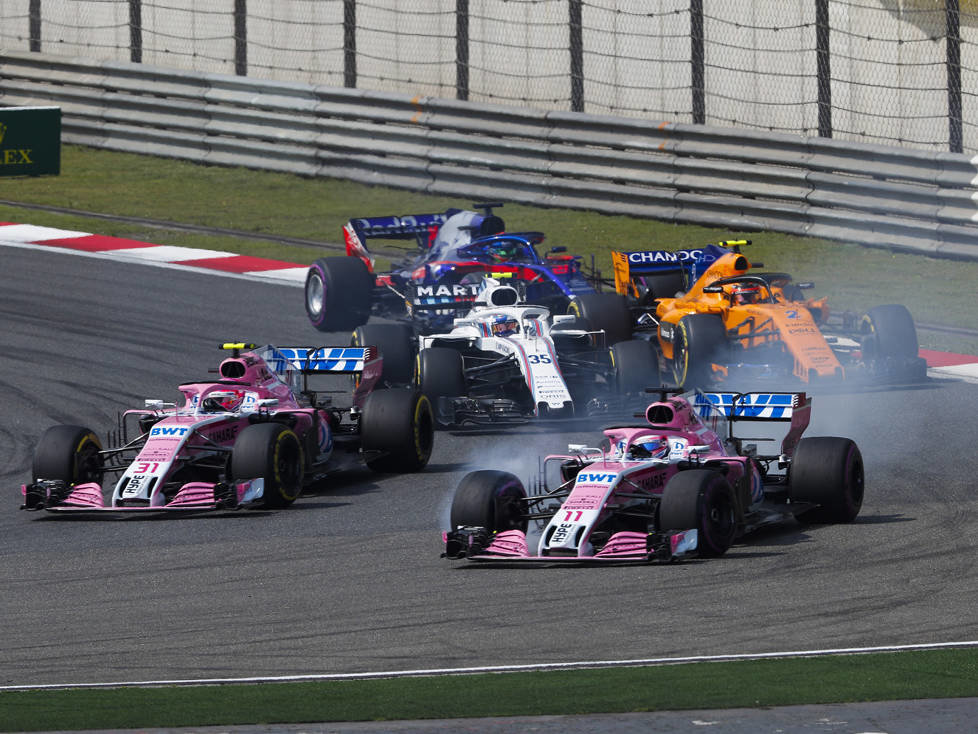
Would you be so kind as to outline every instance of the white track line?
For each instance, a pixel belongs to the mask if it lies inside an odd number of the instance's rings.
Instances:
[[[229,678],[185,679],[25,685],[12,685],[0,686],[0,691],[146,687],[219,685],[294,682],[331,681],[347,681],[430,676],[525,672],[671,665],[695,663],[742,661],[851,655],[949,649],[957,649],[978,647],[977,641],[972,641],[797,651],[625,660],[586,661],[562,663],[552,663],[372,672]]]

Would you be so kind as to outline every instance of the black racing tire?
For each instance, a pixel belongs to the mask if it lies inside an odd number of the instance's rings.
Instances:
[[[385,390],[376,390],[367,395],[361,409],[360,422],[361,446],[365,453],[367,467],[378,472],[415,472],[425,468],[430,458],[433,446],[435,420],[429,399],[418,390],[409,388],[397,388]]]
[[[74,425],[56,425],[50,427],[43,433],[34,450],[32,466],[32,483],[42,479],[63,481],[70,486],[90,482],[101,482],[103,475],[103,462],[100,453],[102,446],[95,433],[86,427]]]
[[[450,523],[453,530],[460,526],[483,527],[491,533],[517,529],[525,532],[528,524],[525,505],[526,493],[521,481],[511,473],[494,470],[480,470],[471,472],[464,476],[455,491],[450,512]]]
[[[464,364],[462,356],[457,350],[445,347],[432,347],[421,350],[416,356],[415,369],[415,383],[421,391],[435,405],[440,397],[465,397],[468,393],[464,370]]]
[[[317,259],[307,271],[305,287],[305,307],[308,318],[317,330],[327,332],[348,330],[367,322],[371,309],[371,298],[374,287],[374,278],[363,261],[357,257],[336,256]]]
[[[290,428],[280,423],[269,422],[249,425],[240,432],[234,444],[231,455],[231,477],[236,480],[264,479],[263,505],[268,508],[284,508],[294,502],[302,490],[304,479],[305,459],[301,440]]]
[[[628,340],[613,345],[610,350],[611,358],[614,371],[616,388],[619,394],[644,394],[647,388],[659,387],[661,382],[656,351],[654,347],[648,340]]]
[[[864,495],[864,466],[859,448],[851,439],[838,437],[810,437],[801,439],[795,449],[789,469],[789,499],[793,502],[814,503],[819,506],[795,516],[800,521],[806,523],[848,523],[853,521],[860,511]]]
[[[726,329],[720,317],[712,314],[691,314],[682,317],[674,330],[672,368],[673,376],[677,386],[686,389],[699,388],[709,385],[712,381],[712,373],[711,364],[716,360],[723,360],[727,347]]]
[[[351,338],[351,345],[360,347],[375,346],[379,349],[383,362],[381,382],[389,386],[405,386],[411,383],[414,372],[415,336],[412,328],[409,324],[387,323],[376,323],[358,326],[353,332]]]
[[[617,293],[588,293],[579,295],[570,301],[568,312],[588,321],[594,329],[603,330],[606,336],[606,342],[609,346],[630,338],[632,334],[632,317],[627,301],[624,296]]]
[[[873,307],[862,317],[859,327],[864,361],[870,362],[876,360],[917,358],[919,353],[919,344],[914,320],[905,306],[897,304],[891,304]]]
[[[717,557],[723,555],[733,543],[737,534],[738,522],[734,492],[726,478],[718,472],[704,469],[692,469],[678,472],[667,483],[663,492],[659,509],[659,526],[661,530],[686,530],[695,528],[698,532],[697,552],[700,557]]]
[[[647,290],[638,297],[639,304],[643,306],[651,306],[656,299],[665,298],[673,298],[685,290],[685,278],[681,271],[668,272],[641,276]]]

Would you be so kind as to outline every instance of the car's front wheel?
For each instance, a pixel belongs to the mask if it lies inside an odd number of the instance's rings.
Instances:
[[[450,519],[452,531],[461,526],[484,528],[491,533],[517,529],[525,531],[527,527],[525,500],[526,492],[520,480],[511,473],[494,470],[479,470],[466,474],[457,487],[451,506]]]
[[[99,440],[93,431],[85,427],[73,425],[56,425],[47,429],[40,439],[34,451],[32,466],[32,479],[34,483],[41,479],[64,481],[69,486],[90,482],[101,482],[103,474],[102,447]]]
[[[735,541],[737,530],[736,503],[732,487],[723,475],[716,471],[701,469],[690,469],[676,473],[667,483],[663,492],[659,509],[659,526],[661,530],[697,530],[697,553],[701,556],[714,557],[723,555]]]
[[[231,459],[231,475],[234,480],[262,479],[264,484],[262,500],[265,507],[274,508],[285,508],[298,497],[303,485],[305,464],[302,445],[297,435],[285,425],[271,422],[251,425],[242,430],[234,444]]]

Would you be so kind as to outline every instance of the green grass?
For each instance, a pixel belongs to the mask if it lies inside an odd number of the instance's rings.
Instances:
[[[65,145],[60,177],[0,179],[0,200],[46,205],[92,212],[234,229],[258,235],[271,234],[334,243],[342,242],[341,227],[350,217],[442,211],[451,206],[469,206],[469,201],[335,180],[214,166]],[[747,254],[772,270],[792,272],[798,280],[815,281],[814,295],[827,295],[833,309],[861,311],[881,303],[905,303],[919,322],[973,328],[978,320],[975,298],[978,262],[949,260],[777,233],[744,232],[674,224],[639,218],[508,204],[500,211],[511,231],[531,229],[547,233],[549,245],[565,245],[570,252],[595,257],[596,264],[610,277],[610,250],[692,247],[724,239],[746,238],[754,241]],[[102,233],[165,244],[228,251],[306,264],[329,251],[233,237],[210,236],[0,205],[0,219]],[[978,338],[947,335],[921,329],[921,346],[978,354]]]
[[[19,731],[135,728],[509,716],[606,713],[723,708],[750,708],[805,704],[978,696],[978,650],[964,649],[755,661],[744,661],[571,671],[441,676],[377,680],[178,687],[20,691],[0,693],[0,731]]]

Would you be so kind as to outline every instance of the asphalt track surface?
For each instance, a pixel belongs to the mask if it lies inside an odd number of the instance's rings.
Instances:
[[[29,479],[32,447],[43,430],[54,423],[85,423],[103,436],[121,409],[140,406],[146,397],[176,399],[178,382],[206,378],[223,356],[215,347],[227,339],[290,345],[346,343],[348,334],[320,335],[305,321],[299,291],[292,287],[39,251],[5,248],[0,276],[2,322],[0,439],[3,443],[0,584],[0,685],[322,674],[751,653],[974,640],[978,529],[973,430],[978,385],[939,379],[913,389],[816,395],[810,435],[846,435],[859,442],[866,462],[867,490],[862,515],[850,526],[789,527],[764,533],[718,559],[657,566],[512,568],[458,564],[438,557],[452,489],[466,470],[503,467],[527,477],[538,455],[595,436],[596,430],[564,432],[531,427],[488,435],[439,434],[428,470],[404,476],[351,472],[283,512],[240,512],[174,519],[69,519],[18,511],[20,485]]]

